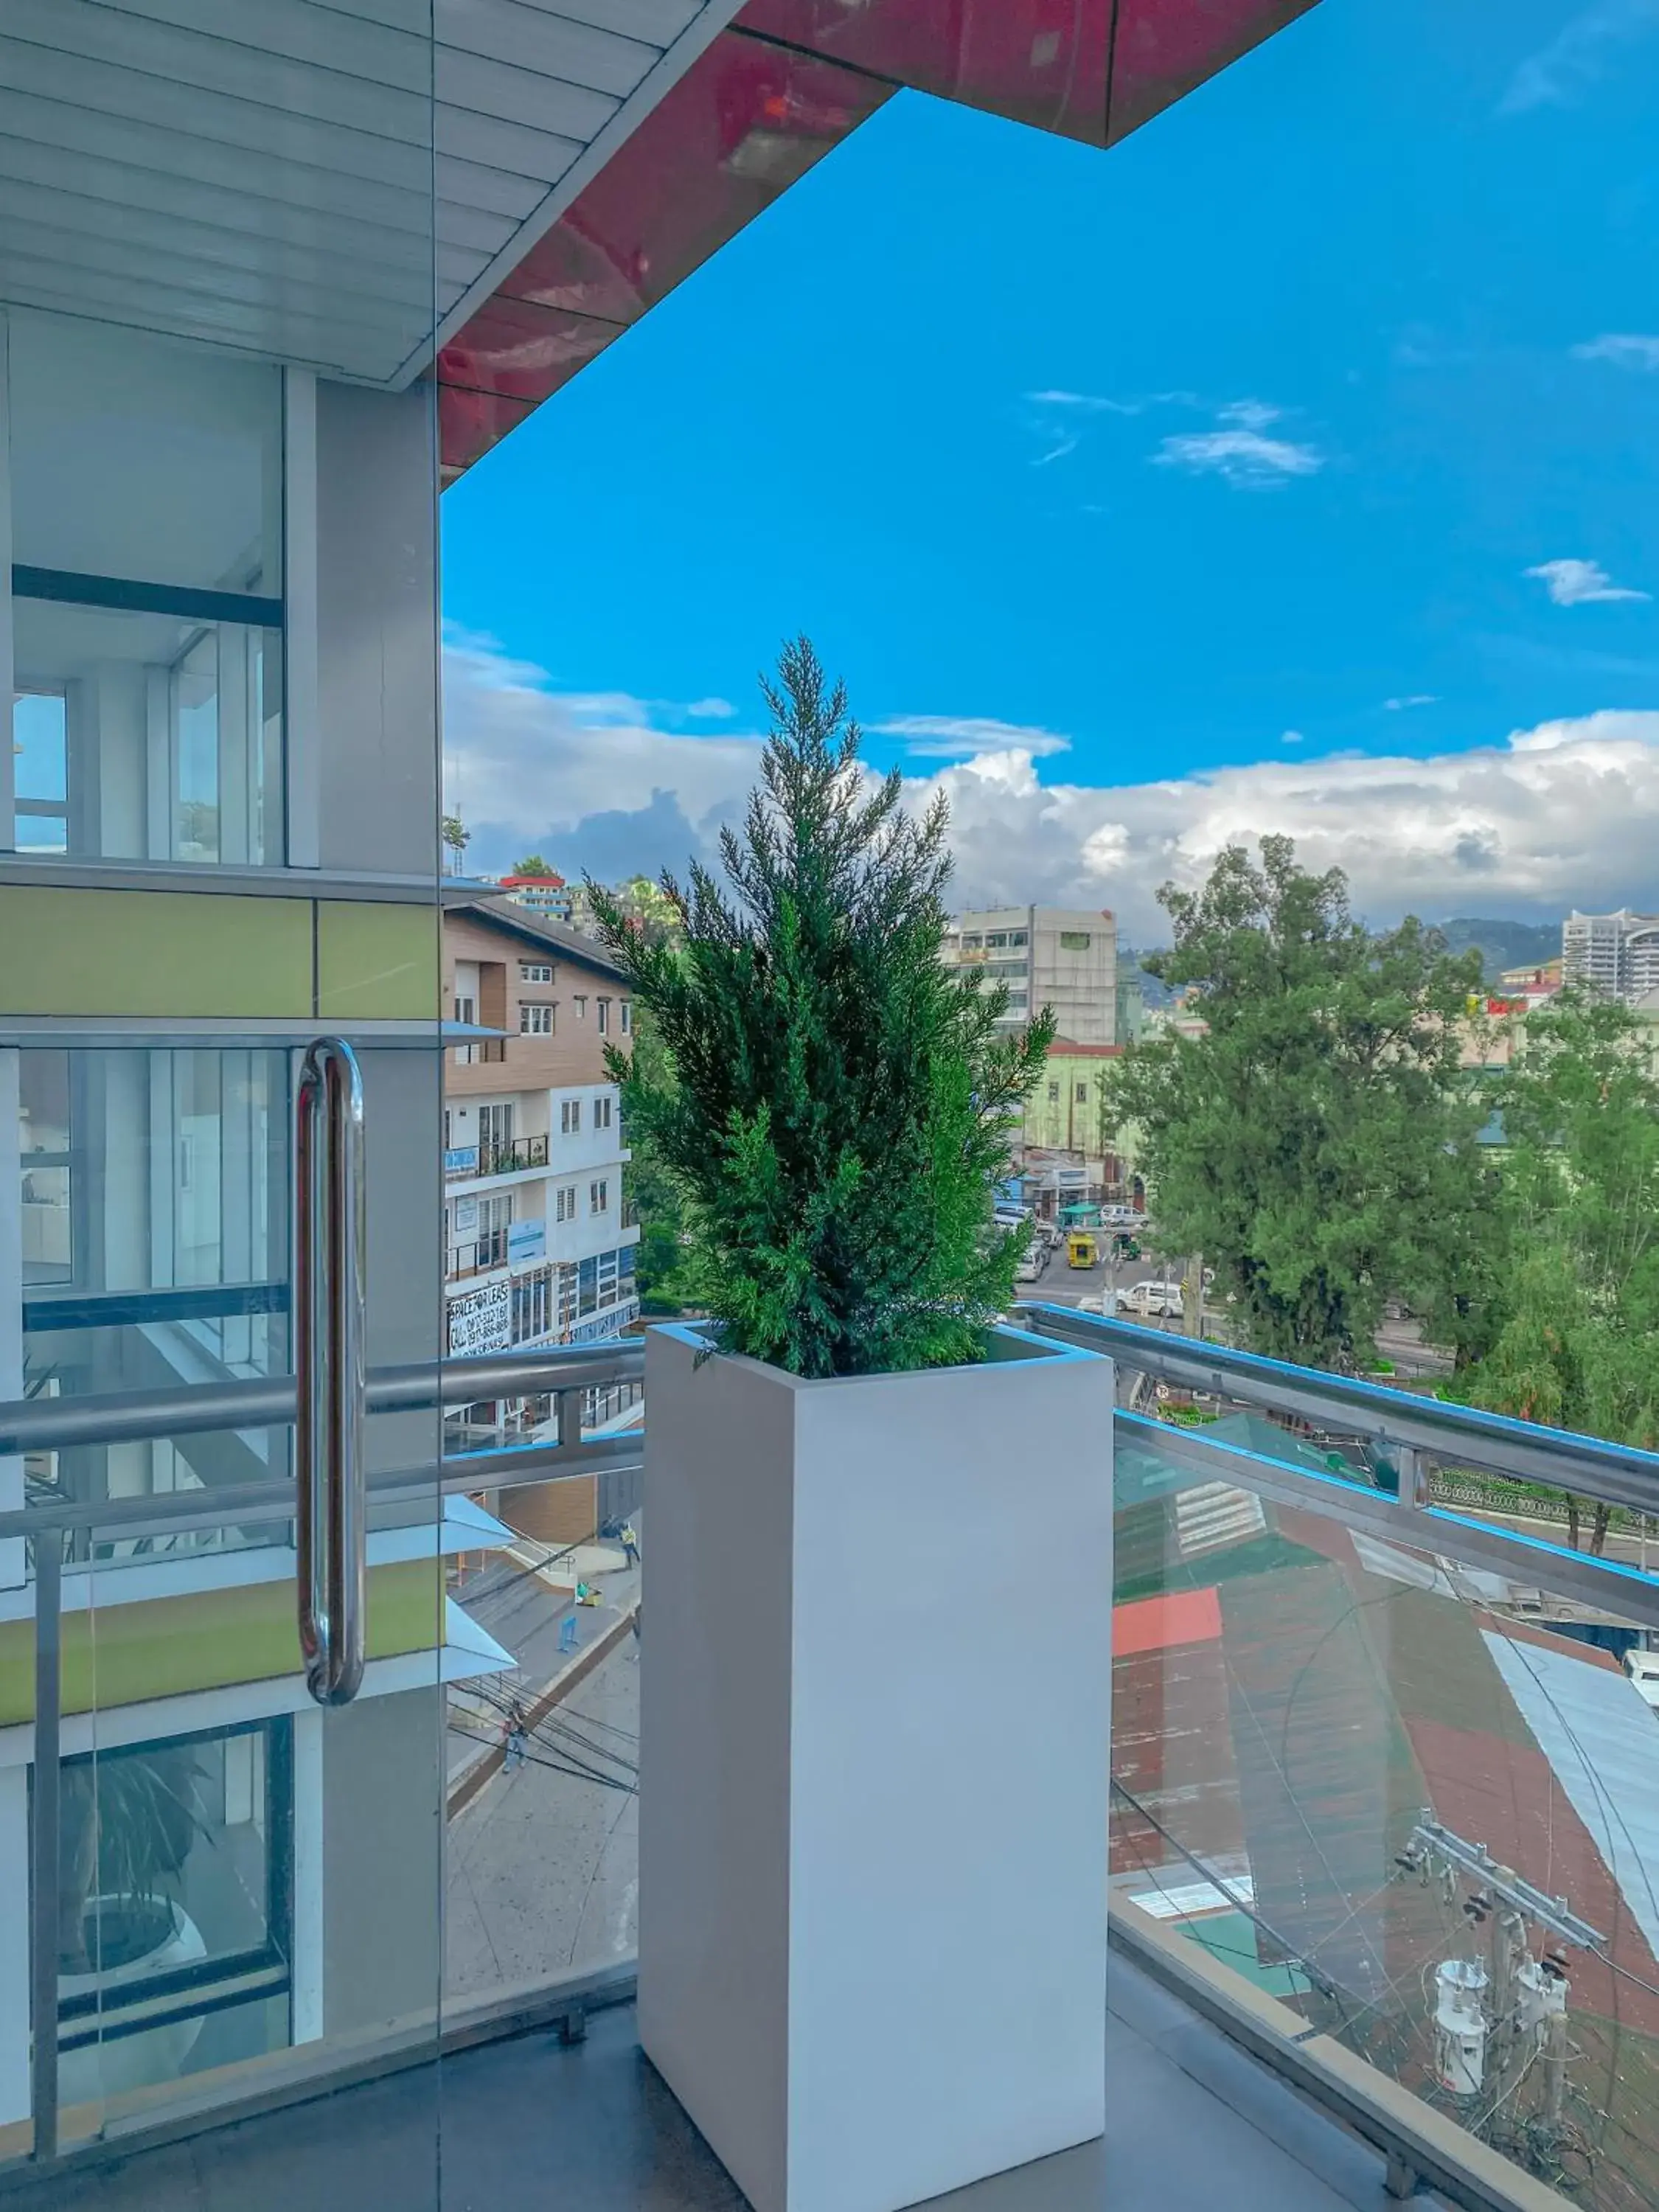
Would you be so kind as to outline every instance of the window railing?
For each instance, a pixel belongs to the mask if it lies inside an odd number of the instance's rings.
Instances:
[[[524,1136],[482,1144],[479,1148],[478,1175],[489,1176],[545,1166],[549,1164],[549,1139],[544,1135]]]
[[[449,1248],[445,1279],[451,1282],[501,1268],[508,1264],[508,1228],[502,1226]]]

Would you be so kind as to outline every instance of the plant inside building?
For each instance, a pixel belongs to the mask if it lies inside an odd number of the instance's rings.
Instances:
[[[1054,1034],[1047,1013],[1020,1031],[1003,1029],[1007,990],[951,974],[940,963],[950,863],[943,799],[918,818],[905,813],[898,771],[876,781],[860,766],[860,730],[804,637],[783,649],[775,681],[762,684],[773,723],[741,831],[721,832],[724,884],[695,862],[685,886],[664,876],[679,941],[635,930],[617,898],[589,885],[597,927],[660,1035],[667,1065],[610,1058],[629,1122],[684,1195],[684,1291],[720,1326],[723,1346],[811,1377],[899,1371],[981,1358],[988,1325],[1009,1305],[1024,1232],[992,1227],[992,1188],[1009,1172],[1011,1131]]]

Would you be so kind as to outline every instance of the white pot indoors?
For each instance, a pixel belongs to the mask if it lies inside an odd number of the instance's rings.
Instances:
[[[983,1366],[813,1382],[744,1358],[705,1358],[695,1330],[666,1325],[647,1338],[645,1494],[649,1604],[642,1659],[639,2018],[643,2046],[757,2212],[890,2212],[1097,2137],[1103,2128],[1113,1392],[1110,1362],[1003,1329]]]
[[[61,2053],[58,2069],[59,2100],[64,2106],[88,2104],[175,2081],[181,2074],[204,2024],[198,2014],[120,2037],[104,2038]],[[208,1948],[199,1929],[179,1903],[167,1900],[163,1939],[141,1954],[95,1972],[59,1975],[60,1999],[95,1993],[112,2008],[133,1985],[205,1959]],[[111,1896],[91,1900],[89,1913],[103,1912],[108,1942],[131,1900]]]

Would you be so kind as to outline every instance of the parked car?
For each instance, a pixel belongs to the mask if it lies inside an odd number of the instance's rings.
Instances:
[[[1045,1269],[1048,1255],[1047,1249],[1040,1240],[1034,1239],[1031,1245],[1019,1261],[1016,1267],[1015,1279],[1017,1284],[1026,1285],[1035,1283],[1040,1279]]]
[[[1183,1312],[1182,1285],[1175,1280],[1147,1280],[1118,1290],[1116,1300],[1118,1310],[1147,1318],[1180,1317]]]

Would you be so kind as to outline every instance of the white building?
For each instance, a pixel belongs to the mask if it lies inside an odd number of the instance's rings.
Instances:
[[[1659,916],[1640,915],[1626,908],[1606,915],[1588,915],[1575,909],[1563,924],[1563,970],[1565,981],[1583,983],[1633,1006],[1659,989]]]

